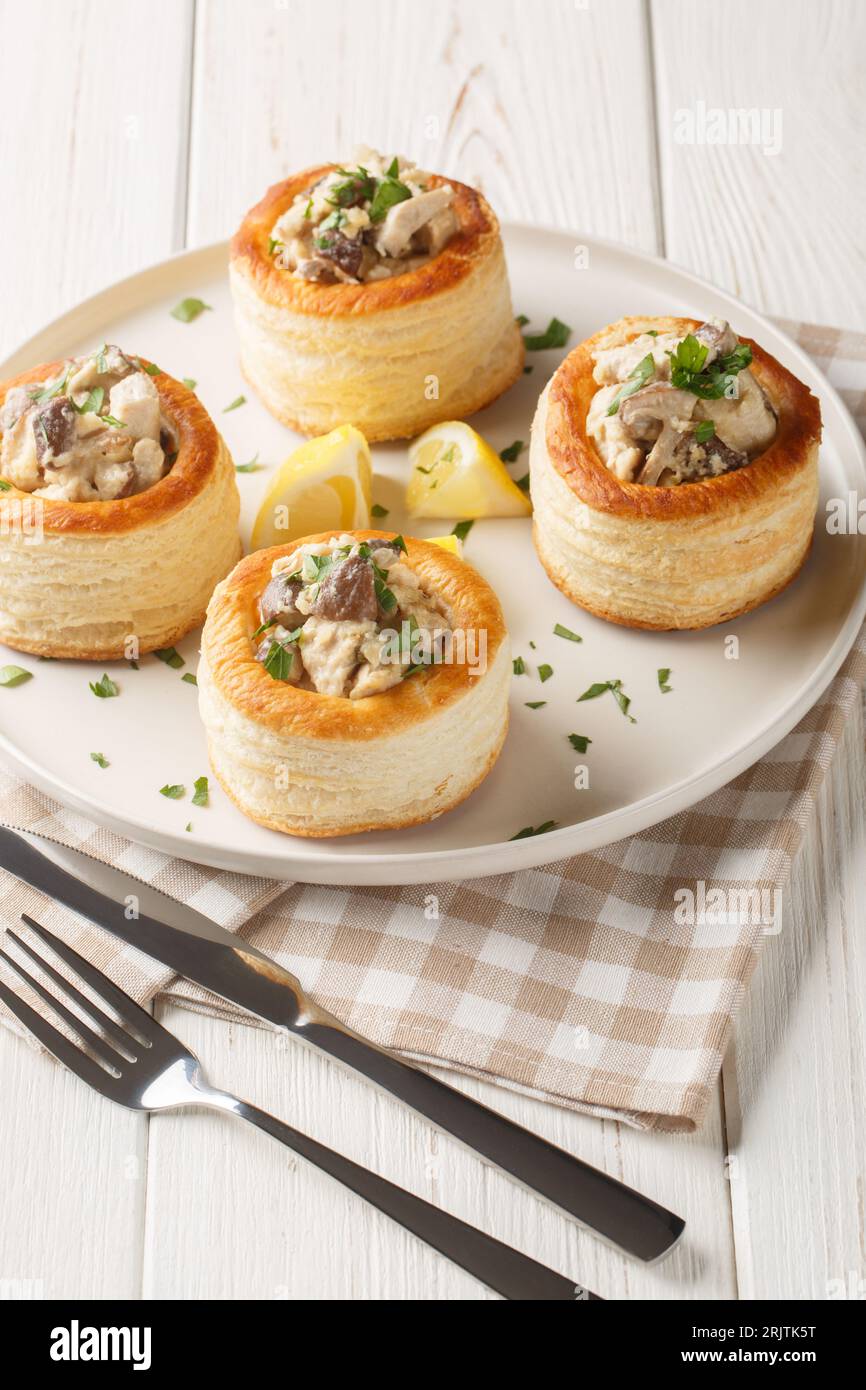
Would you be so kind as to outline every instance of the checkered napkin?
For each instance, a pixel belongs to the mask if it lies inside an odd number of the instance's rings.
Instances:
[[[0,772],[0,822],[70,845],[199,910],[254,943],[295,974],[321,1005],[377,1043],[600,1116],[613,1116],[638,1127],[691,1130],[701,1122],[718,1074],[731,1025],[765,937],[778,928],[778,897],[824,778],[866,679],[866,628],[838,676],[798,727],[756,765],[699,805],[631,839],[541,869],[440,886],[433,910],[427,888],[340,888],[285,884],[201,867],[134,844],[67,810],[12,775]],[[0,873],[0,921],[11,926],[25,910],[60,933],[143,1004],[162,994],[197,1010],[233,1019],[250,1018]],[[837,384],[863,429],[866,424],[866,336],[790,323],[785,325]],[[694,884],[695,901],[678,904],[677,891]],[[711,892],[721,889],[728,911],[719,913]]]

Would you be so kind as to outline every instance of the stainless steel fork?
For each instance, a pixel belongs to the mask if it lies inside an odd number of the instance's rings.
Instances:
[[[0,958],[76,1033],[87,1052],[0,981],[0,999],[54,1056],[101,1094],[127,1108],[151,1112],[196,1104],[225,1111],[247,1120],[330,1175],[509,1300],[598,1300],[598,1296],[515,1250],[348,1159],[251,1104],[209,1085],[198,1060],[181,1042],[87,960],[27,915],[21,917],[32,932],[120,1017],[117,1023],[21,936],[8,929],[5,936],[32,960],[45,977],[102,1031],[97,1032],[12,956],[0,948]]]

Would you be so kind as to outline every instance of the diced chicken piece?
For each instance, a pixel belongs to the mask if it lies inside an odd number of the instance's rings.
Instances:
[[[614,474],[623,481],[630,481],[643,462],[643,451],[623,425],[619,410],[615,415],[608,415],[607,411],[621,388],[621,384],[616,383],[603,387],[593,396],[587,418],[587,433],[593,440],[601,459]]]
[[[0,410],[0,430],[5,431],[11,429],[16,423],[33,405],[28,388],[19,386],[11,389],[7,394],[3,406]]]
[[[700,411],[703,417],[714,420],[717,435],[729,448],[753,457],[768,447],[776,432],[777,418],[769,399],[749,369],[745,369],[736,376],[738,394],[736,399],[724,398],[700,401]]]
[[[131,373],[111,388],[109,400],[109,411],[112,416],[123,423],[128,431],[137,439],[151,439],[158,442],[160,433],[160,404],[158,392],[151,377],[143,371]]]
[[[384,257],[399,257],[407,250],[412,237],[422,227],[449,206],[454,192],[447,184],[398,203],[389,209],[377,238],[377,248]]]
[[[458,224],[453,208],[449,206],[435,216],[424,226],[419,230],[425,250],[430,257],[437,256],[457,231]]]
[[[592,354],[595,365],[592,378],[600,385],[622,384],[648,354],[652,355],[657,377],[670,378],[670,363],[667,353],[674,350],[680,339],[674,334],[660,334],[656,336],[645,332],[628,343],[612,348],[602,349]]]
[[[94,485],[86,476],[73,470],[54,470],[46,467],[44,474],[45,484],[39,488],[39,496],[72,502],[98,500],[98,494]]]
[[[366,662],[361,666],[349,692],[350,699],[358,699],[384,692],[400,682],[403,677],[403,666],[393,662],[374,666]]]
[[[326,695],[345,696],[350,679],[358,665],[360,644],[376,629],[374,621],[336,621],[312,616],[305,623],[301,637],[301,652],[304,665],[317,691]]]
[[[132,462],[134,473],[132,492],[144,491],[158,481],[164,474],[166,461],[162,448],[149,437],[136,441],[132,451]]]
[[[103,461],[95,464],[93,482],[99,497],[104,500],[114,500],[128,496],[135,490],[136,478],[136,471],[131,461],[121,462]]]
[[[4,430],[0,447],[0,476],[13,485],[23,491],[30,492],[35,490],[41,482],[41,472],[36,450],[36,443],[28,414],[22,414],[12,427]]]

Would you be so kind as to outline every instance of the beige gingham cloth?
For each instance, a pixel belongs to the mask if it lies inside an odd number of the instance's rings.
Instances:
[[[836,679],[798,727],[755,766],[692,809],[630,839],[544,868],[437,887],[438,916],[430,916],[429,886],[388,889],[291,885],[204,868],[131,843],[63,807],[8,773],[0,773],[0,821],[74,847],[192,906],[250,940],[298,976],[319,1003],[374,1041],[418,1058],[486,1077],[561,1104],[642,1127],[691,1130],[701,1122],[712,1093],[735,1014],[757,960],[762,940],[778,928],[778,896],[866,674],[866,629]],[[40,897],[4,872],[0,874],[0,918],[11,926],[27,910],[65,937],[143,1004],[163,994],[200,1011],[252,1021],[235,1009]],[[841,390],[862,428],[866,411],[866,337],[835,330],[785,324]],[[696,898],[697,923],[677,922],[677,891],[700,882],[726,893],[727,915]]]

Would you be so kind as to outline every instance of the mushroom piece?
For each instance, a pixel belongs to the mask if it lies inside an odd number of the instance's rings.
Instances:
[[[315,616],[337,622],[348,620],[358,622],[375,619],[378,614],[378,602],[373,569],[368,560],[356,555],[349,557],[334,567],[320,584],[313,610]]]
[[[77,436],[77,415],[71,400],[65,396],[56,396],[34,411],[32,424],[37,456],[40,463],[50,462],[68,452],[74,446]]]
[[[681,435],[674,451],[673,468],[675,482],[717,476],[740,468],[749,462],[746,453],[731,448],[715,435],[704,442],[697,441],[694,430]]]
[[[664,381],[657,381],[643,387],[621,403],[619,410],[623,426],[637,439],[655,439],[655,443],[635,481],[647,485],[655,485],[664,471],[674,466],[676,448],[693,414],[697,397]]]
[[[415,233],[449,207],[454,193],[449,185],[443,186],[404,200],[392,206],[389,210],[377,238],[377,248],[383,257],[399,257],[405,254]]]
[[[712,318],[701,325],[694,335],[708,350],[704,365],[708,366],[717,358],[733,351],[737,344],[738,340],[728,322],[719,318]]]
[[[278,574],[271,579],[261,596],[259,606],[262,623],[276,622],[289,630],[293,630],[304,622],[306,616],[296,606],[296,600],[303,587],[302,581],[291,580],[287,574]]]
[[[348,237],[338,230],[332,230],[317,239],[317,246],[321,257],[333,262],[348,276],[356,278],[363,258],[363,244],[360,237]]]

